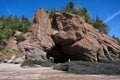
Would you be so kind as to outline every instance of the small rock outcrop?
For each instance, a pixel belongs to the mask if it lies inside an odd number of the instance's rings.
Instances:
[[[15,31],[15,32],[14,36],[9,39],[5,48],[6,50],[14,54],[19,54],[15,52],[16,51],[14,50],[19,51],[18,45],[17,44],[18,42],[15,36],[22,34],[23,33],[19,31]]]
[[[74,14],[68,13],[63,13],[57,12],[53,15],[52,19],[49,19],[49,14],[44,10],[46,9],[41,9],[43,10],[38,10],[35,15],[35,18],[34,18],[27,37],[25,41],[20,43],[19,46],[22,51],[23,49],[23,51],[27,57],[28,60],[28,57],[31,61],[31,59],[44,60],[42,61],[47,60],[47,57],[45,56],[54,57],[55,61],[57,62],[61,62],[61,59],[63,59],[62,62],[67,61],[69,60],[67,59],[74,60],[95,61],[107,61],[105,60],[112,61],[120,61],[120,47],[116,41],[112,38],[104,34],[97,29],[96,29],[91,25],[85,22],[82,17],[79,16]]]

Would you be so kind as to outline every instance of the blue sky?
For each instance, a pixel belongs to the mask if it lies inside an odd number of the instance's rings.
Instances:
[[[0,0],[0,16],[4,15],[7,16],[12,14],[13,15],[21,16],[24,15],[29,18],[32,19],[34,16],[35,11],[38,9],[43,8],[47,8],[49,11],[51,8],[55,8],[59,10],[65,7],[69,1],[75,2],[73,3],[76,4],[80,3],[81,7],[85,7],[86,8],[90,11],[92,18],[96,18],[94,17],[98,16],[109,25],[111,30],[110,29],[109,35],[113,35],[113,34],[118,37],[120,38],[120,30],[119,32],[120,28],[120,0]]]

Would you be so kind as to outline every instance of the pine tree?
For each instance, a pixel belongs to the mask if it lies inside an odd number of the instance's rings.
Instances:
[[[69,2],[67,6],[66,7],[67,12],[72,12],[74,8],[74,3],[73,2]]]
[[[89,11],[85,8],[82,8],[80,11],[80,16],[82,16],[84,18],[85,22],[92,24],[93,24],[93,20],[91,19]]]
[[[6,43],[9,39],[9,38],[13,36],[16,30],[18,30],[25,33],[28,31],[28,27],[30,26],[30,22],[29,19],[23,16],[19,18],[19,17],[16,16],[12,17],[12,15],[8,16],[7,18],[4,16],[0,17],[0,50],[2,48],[3,49]]]
[[[98,16],[97,16],[95,21],[93,25],[94,25],[95,28],[99,29],[99,31],[104,33],[107,34],[108,34],[109,30],[109,26],[106,24],[101,20],[100,20]]]
[[[120,46],[120,39],[114,35],[111,37],[114,38],[118,43]]]

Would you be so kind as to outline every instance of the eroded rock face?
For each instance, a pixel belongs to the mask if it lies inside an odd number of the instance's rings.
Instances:
[[[26,34],[28,34],[26,39],[25,41],[20,43],[19,45],[20,49],[24,52],[27,58],[32,59],[40,60],[42,61],[47,60],[47,58],[52,57],[54,57],[54,62],[63,62],[68,61],[68,59],[72,60],[76,60],[95,61],[120,61],[120,47],[116,41],[110,37],[100,32],[91,25],[86,23],[85,22],[82,17],[69,13],[62,13],[56,12],[50,22],[49,15],[44,9],[37,11],[34,19],[30,28],[30,31]],[[47,57],[46,59],[46,55]]]
[[[48,49],[46,50],[52,49],[50,48],[54,46],[54,43],[51,37],[51,33],[52,29],[51,24],[49,17],[49,14],[44,10],[46,9],[41,9],[43,10],[38,10],[35,15],[35,19],[34,17],[33,22],[30,28],[31,33],[30,34],[30,38],[31,36],[30,42],[34,43],[32,42],[34,42],[40,45],[42,47],[40,48]]]
[[[46,56],[47,52],[46,54],[45,50],[50,50],[54,45],[54,43],[51,37],[51,23],[49,18],[49,14],[44,10],[46,9],[41,9],[43,10],[38,10],[35,15],[35,18],[34,18],[31,26],[27,36],[26,35],[26,39],[25,41],[20,43],[19,46],[21,50],[25,53],[27,59],[34,60],[32,59],[36,60],[45,61],[47,59]]]
[[[100,32],[92,26],[89,24],[85,23],[83,19],[80,16],[68,13],[55,13],[53,20],[53,22],[54,26],[51,26],[59,32],[52,36],[54,37],[53,38],[55,43],[61,45],[62,49],[64,53],[69,55],[71,60],[76,60],[99,61],[110,60],[115,61],[119,61],[120,59],[120,47],[116,41],[110,37]]]

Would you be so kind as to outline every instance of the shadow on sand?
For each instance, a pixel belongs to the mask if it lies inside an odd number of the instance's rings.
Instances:
[[[47,62],[37,61],[38,60],[32,61],[27,60],[25,61],[21,64],[21,67],[25,68],[26,67],[34,67],[32,68],[37,67],[42,67],[40,66],[46,67],[50,67],[55,65],[56,64],[51,62]]]

